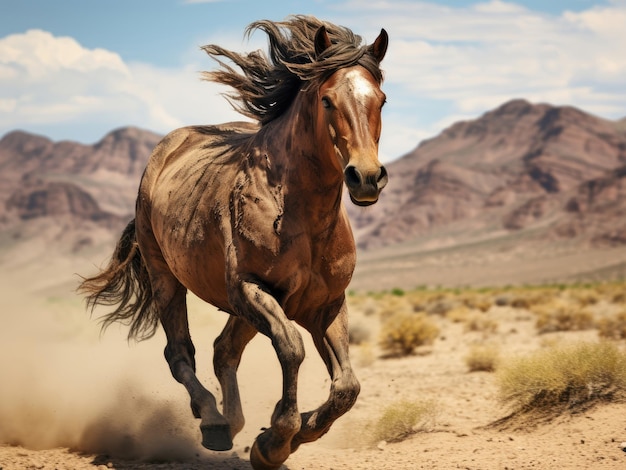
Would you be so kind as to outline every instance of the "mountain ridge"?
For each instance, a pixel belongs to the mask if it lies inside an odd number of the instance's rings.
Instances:
[[[423,142],[413,151],[388,165],[390,181],[379,202],[368,213],[349,207],[349,213],[354,222],[360,248],[369,249],[410,240],[452,222],[465,218],[475,224],[489,225],[498,220],[501,229],[518,230],[542,222],[549,205],[561,211],[560,219],[572,215],[565,208],[567,201],[579,192],[587,181],[605,177],[626,164],[626,129],[621,129],[619,122],[602,119],[570,106],[557,107],[546,104],[532,104],[524,100],[512,100],[474,120],[455,123],[433,138]]]
[[[441,250],[455,252],[453,258],[476,259],[475,248],[480,245],[484,259],[503,260],[488,250],[522,253],[525,247],[536,253],[552,253],[566,247],[572,253],[587,250],[595,256],[600,249],[626,249],[626,118],[614,121],[603,119],[570,106],[557,106],[518,99],[510,101],[474,119],[454,123],[435,137],[422,141],[414,150],[387,165],[390,181],[377,204],[364,209],[346,203],[360,254],[354,283],[358,283],[367,268],[387,265],[390,253],[402,252],[399,260],[413,258],[436,265],[444,260]],[[125,223],[132,217],[139,180],[151,152],[163,136],[140,128],[117,128],[90,145],[66,140],[55,142],[46,137],[18,130],[5,134],[0,140],[0,239],[27,244],[29,238],[52,233],[51,240],[73,252],[106,248],[107,255]],[[622,272],[603,265],[596,269]],[[412,271],[423,269],[420,263]],[[581,264],[579,272],[589,268]]]

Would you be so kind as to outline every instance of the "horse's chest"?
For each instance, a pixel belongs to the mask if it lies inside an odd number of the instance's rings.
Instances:
[[[338,234],[322,244],[311,241],[304,242],[299,246],[285,252],[277,261],[279,268],[274,285],[278,287],[277,291],[283,293],[283,305],[289,318],[294,318],[306,310],[316,310],[333,302],[344,293],[351,279],[355,267],[356,257],[351,233],[342,235]]]

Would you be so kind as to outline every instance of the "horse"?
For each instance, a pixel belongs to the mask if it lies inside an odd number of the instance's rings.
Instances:
[[[277,469],[301,444],[318,440],[355,402],[361,388],[349,360],[346,290],[356,265],[355,241],[342,199],[344,183],[352,203],[365,207],[376,202],[389,177],[378,156],[382,108],[387,98],[381,89],[383,74],[379,67],[388,47],[388,35],[384,28],[369,46],[348,28],[299,14],[278,22],[263,20],[248,25],[247,35],[259,29],[268,36],[269,54],[259,51],[240,54],[212,44],[201,48],[220,65],[217,70],[203,73],[203,78],[232,87],[226,98],[239,112],[253,120],[207,126],[188,126],[170,132],[153,150],[140,181],[134,218],[125,228],[106,267],[93,277],[83,278],[79,288],[92,311],[97,304],[117,308],[102,317],[103,329],[116,321],[129,326],[129,339],[143,340],[153,336],[160,322],[166,336],[165,356],[173,377],[187,389],[194,417],[199,418],[203,447],[217,451],[231,450],[234,436],[245,426],[236,374],[244,348],[258,332],[270,338],[282,369],[282,395],[271,416],[271,425],[255,438],[249,457],[254,469]],[[218,410],[216,398],[196,378],[195,350],[189,332],[186,304],[188,290],[230,316],[214,343],[213,369],[222,389],[222,411]],[[315,410],[299,413],[297,401],[298,369],[306,353],[296,323],[309,332],[332,380],[328,399]]]

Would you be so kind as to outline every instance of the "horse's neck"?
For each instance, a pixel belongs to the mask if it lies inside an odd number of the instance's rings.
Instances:
[[[334,146],[328,141],[324,141],[324,136],[315,135],[315,115],[306,96],[299,96],[289,110],[282,116],[270,123],[259,133],[258,149],[270,159],[270,172],[274,181],[280,181],[286,196],[299,200],[296,204],[309,214],[312,223],[319,222],[328,217],[336,217],[341,210],[341,199],[343,188],[343,174],[335,161]]]
[[[316,123],[317,118],[313,104],[315,97],[308,93],[300,93],[292,105],[272,126],[270,139],[266,139],[267,145],[272,147],[272,152],[276,158],[281,159],[285,168],[289,168],[287,176],[289,183],[313,189],[318,193],[323,187],[332,192],[342,192],[343,175],[337,163],[334,146],[330,140],[327,130],[323,129],[318,130]]]

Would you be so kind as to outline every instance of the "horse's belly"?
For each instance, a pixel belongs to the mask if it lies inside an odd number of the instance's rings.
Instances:
[[[208,249],[199,253],[193,250],[171,253],[166,258],[168,264],[175,277],[191,292],[203,300],[221,309],[228,310],[227,291],[225,281],[225,272],[223,255],[219,250]]]

